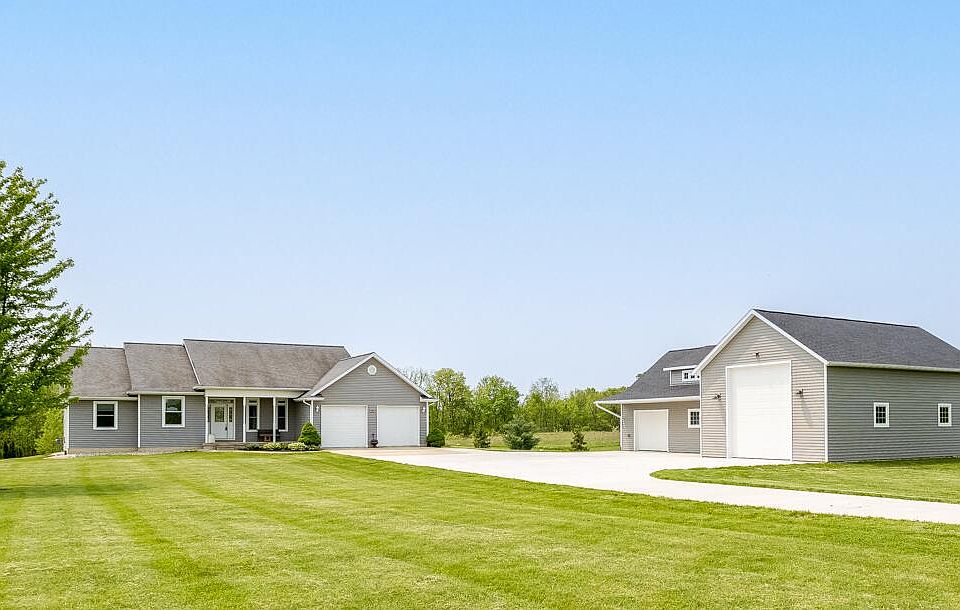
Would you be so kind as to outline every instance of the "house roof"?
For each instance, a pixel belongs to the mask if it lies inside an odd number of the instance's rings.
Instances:
[[[132,391],[148,392],[153,391],[193,391],[198,382],[184,346],[179,344],[124,343],[124,351],[129,372]]]
[[[325,389],[369,360],[374,359],[403,381],[419,392],[421,396],[428,399],[432,398],[425,390],[414,383],[402,373],[393,367],[376,353],[371,352],[347,358],[337,362],[313,387],[305,392],[303,397],[317,397]]]
[[[600,403],[618,403],[626,401],[660,399],[699,398],[699,382],[671,386],[669,381],[670,375],[669,368],[688,367],[693,368],[715,347],[710,345],[701,347],[680,349],[668,351],[655,362],[649,369],[637,377],[636,381],[625,391],[603,399]]]
[[[105,347],[91,347],[85,356],[82,365],[73,370],[72,377],[72,384],[71,395],[79,397],[102,398],[126,396],[131,387],[131,381],[123,348]],[[77,348],[70,348],[67,355],[71,354]]]
[[[350,356],[343,346],[310,345],[186,339],[183,343],[195,371],[199,387],[298,389],[309,389],[339,361]]]
[[[864,365],[878,365],[960,370],[960,350],[918,326],[799,314],[757,309],[753,310],[767,321],[785,332],[828,362]]]

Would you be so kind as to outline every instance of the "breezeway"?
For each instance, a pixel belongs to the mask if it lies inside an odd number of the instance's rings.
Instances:
[[[352,449],[335,451],[341,454],[386,461],[536,482],[649,495],[669,498],[827,514],[960,524],[960,504],[954,504],[874,497],[663,480],[652,477],[650,473],[665,469],[780,464],[784,461],[704,458],[691,454],[611,451],[578,453],[490,451],[454,448],[409,448],[405,449]]]

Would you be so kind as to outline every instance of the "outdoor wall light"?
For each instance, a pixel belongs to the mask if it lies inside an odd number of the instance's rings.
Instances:
[[[803,389],[799,389],[797,392],[797,395],[802,396],[803,396]]]
[[[717,393],[719,394],[715,394],[713,397],[714,400],[720,400],[721,398],[721,394]]]
[[[760,359],[761,355],[760,351],[755,353],[755,358],[758,359]]]

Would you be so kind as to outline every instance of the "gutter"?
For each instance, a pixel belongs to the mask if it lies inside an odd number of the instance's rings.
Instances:
[[[623,421],[621,415],[610,410],[602,406],[599,401],[593,403],[599,409]],[[620,404],[618,403],[606,403],[609,404]]]

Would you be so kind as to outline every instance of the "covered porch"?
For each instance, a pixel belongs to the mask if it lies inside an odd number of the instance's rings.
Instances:
[[[216,444],[278,442],[289,442],[297,440],[304,422],[313,422],[313,410],[310,406],[296,399],[303,391],[281,391],[273,390],[269,392],[236,389],[232,391],[210,391],[205,395],[206,413],[206,442]]]

